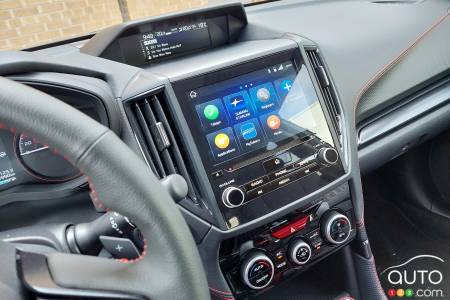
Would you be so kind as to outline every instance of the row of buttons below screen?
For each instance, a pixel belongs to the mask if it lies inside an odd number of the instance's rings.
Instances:
[[[201,121],[202,126],[205,131],[226,127],[237,122],[242,122],[255,117],[258,114],[269,112],[278,108],[279,98],[283,99],[291,90],[293,82],[289,79],[274,81],[278,91],[278,96],[272,83],[265,83],[249,89],[250,97],[246,89],[223,97],[223,101],[219,98],[200,104],[196,106],[197,113]]]
[[[266,140],[266,136],[271,141],[276,141],[282,138],[283,132],[282,122],[279,116],[275,113],[270,113],[259,117],[259,121],[255,118],[235,125],[234,127],[228,127],[218,131],[211,133],[206,136],[214,158],[217,161],[222,161],[236,156],[244,152],[249,152],[260,148]],[[261,128],[260,121],[263,125],[265,135]],[[239,149],[238,142],[240,146]]]

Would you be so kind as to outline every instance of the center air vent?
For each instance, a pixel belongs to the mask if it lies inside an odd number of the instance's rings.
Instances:
[[[320,85],[327,109],[330,114],[331,119],[333,127],[336,133],[337,133],[342,145],[342,128],[341,111],[338,104],[337,96],[334,90],[327,74],[322,60],[320,56],[317,48],[310,48],[306,50],[308,59],[315,73],[317,79]]]
[[[161,179],[172,174],[178,174],[184,177],[188,185],[189,189],[188,197],[197,204],[198,201],[195,189],[186,167],[185,160],[180,149],[180,145],[177,134],[173,129],[173,122],[171,114],[167,105],[165,95],[162,91],[152,93],[129,102],[127,109],[128,116],[147,163],[156,175]]]

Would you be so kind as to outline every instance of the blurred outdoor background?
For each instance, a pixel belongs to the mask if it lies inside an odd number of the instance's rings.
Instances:
[[[229,2],[234,2],[227,0],[0,0],[0,50],[21,49],[83,35],[97,31],[103,28],[130,20],[160,15],[166,13],[195,8],[204,6]],[[247,3],[260,1],[262,0],[243,0]]]

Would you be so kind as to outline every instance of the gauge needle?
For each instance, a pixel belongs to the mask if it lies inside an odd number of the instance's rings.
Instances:
[[[23,153],[21,153],[21,156],[29,155],[30,154],[44,150],[48,149],[50,147],[46,146],[43,146],[43,147],[36,149]]]

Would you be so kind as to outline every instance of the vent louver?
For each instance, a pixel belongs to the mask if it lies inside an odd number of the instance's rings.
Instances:
[[[309,61],[312,66],[316,76],[320,85],[327,109],[330,113],[332,124],[334,129],[341,140],[341,112],[337,103],[337,96],[334,90],[331,85],[331,83],[327,74],[322,60],[320,56],[317,48],[312,48],[310,49],[306,49],[307,56]]]
[[[194,203],[198,203],[198,197],[192,179],[189,175],[180,146],[177,133],[174,129],[171,114],[167,105],[163,90],[143,97],[130,102],[128,109],[128,116],[148,165],[160,179],[172,174],[178,174],[185,178],[188,185],[189,191],[188,196]]]

